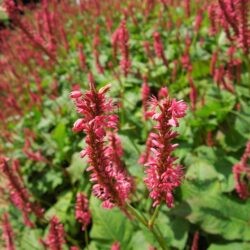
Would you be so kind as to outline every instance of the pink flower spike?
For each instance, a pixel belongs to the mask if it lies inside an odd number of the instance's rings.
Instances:
[[[154,32],[153,36],[154,40],[154,47],[155,53],[158,58],[162,59],[163,62],[166,67],[168,68],[168,62],[166,57],[164,53],[164,49],[163,44],[161,40],[160,33],[158,32]]]
[[[111,40],[114,52],[114,56],[116,56],[117,49],[119,48],[121,54],[120,67],[125,77],[126,77],[129,72],[129,70],[131,66],[131,62],[129,58],[129,34],[126,25],[126,21],[124,20],[122,20],[119,27],[116,29],[112,36],[112,38]]]
[[[75,217],[78,222],[82,224],[82,229],[83,231],[86,230],[87,226],[90,224],[91,220],[91,215],[89,209],[89,203],[87,197],[82,193],[78,193],[76,198],[75,211]]]
[[[91,172],[90,177],[90,181],[94,183],[92,190],[95,196],[96,196],[102,200],[102,206],[106,208],[110,208],[117,206],[123,209],[126,201],[128,199],[133,186],[132,179],[125,170],[120,157],[122,153],[121,143],[117,135],[115,134],[118,129],[118,116],[112,112],[114,112],[114,105],[112,101],[106,98],[105,94],[109,89],[111,85],[107,85],[98,91],[95,86],[93,78],[91,76],[90,86],[90,90],[84,93],[81,98],[74,99],[77,110],[83,117],[74,123],[74,129],[77,131],[83,131],[86,135],[85,139],[86,143],[86,148],[81,153],[81,157],[87,156],[88,166],[87,171]]]
[[[55,215],[50,221],[50,225],[49,232],[47,237],[46,242],[47,245],[50,250],[62,250],[65,242],[64,236],[65,237],[64,227],[63,226],[60,222],[59,220]]]
[[[160,99],[168,96],[168,89],[166,87],[162,87],[159,91],[158,94],[158,98]]]
[[[167,91],[164,92],[166,96],[160,99],[153,98],[151,102],[151,109],[152,117],[156,122],[155,129],[155,133],[151,132],[148,138],[146,152],[141,157],[140,162],[143,163],[146,168],[146,175],[145,182],[150,192],[150,196],[153,200],[153,206],[157,206],[163,201],[165,201],[168,207],[173,207],[174,203],[174,199],[173,192],[176,187],[180,186],[183,175],[182,167],[175,163],[176,158],[172,157],[172,152],[178,145],[171,142],[177,135],[177,133],[171,130],[173,126],[178,126],[179,122],[178,120],[184,116],[187,108],[187,105],[182,101],[171,100]]]
[[[31,202],[31,196],[28,191],[25,187],[23,181],[20,171],[18,172],[14,170],[17,169],[17,162],[15,161],[12,162],[12,166],[10,167],[7,161],[7,158],[1,158],[0,156],[0,171],[3,172],[4,176],[6,177],[6,181],[8,186],[10,198],[11,202],[20,210],[23,216],[24,224],[30,227],[34,226],[29,217],[30,214],[33,213],[35,214],[37,218],[39,218],[43,217],[43,210],[37,203],[33,202]]]
[[[233,167],[233,171],[235,183],[235,188],[238,194],[241,199],[246,199],[249,197],[250,197],[249,187],[250,177],[250,167],[248,163],[248,159],[250,159],[250,141],[247,142],[246,148],[241,158],[240,162],[236,163]]]
[[[71,246],[70,249],[71,250],[80,250],[79,247],[75,246]]]
[[[120,250],[121,248],[120,247],[120,243],[117,241],[113,243],[111,247],[111,250]]]
[[[8,250],[14,250],[16,249],[14,243],[14,235],[12,227],[9,221],[9,217],[7,213],[4,213],[2,217],[3,222],[2,223],[2,237],[5,243],[5,249]]]

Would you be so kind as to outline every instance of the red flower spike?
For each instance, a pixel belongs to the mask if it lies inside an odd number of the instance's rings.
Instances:
[[[103,201],[102,205],[106,208],[111,208],[115,206],[123,208],[126,200],[127,200],[132,189],[132,179],[124,169],[119,157],[122,153],[121,146],[117,137],[113,133],[117,130],[118,116],[113,114],[114,109],[114,105],[112,101],[106,98],[105,94],[110,89],[110,84],[97,91],[93,79],[90,80],[90,90],[85,92],[81,97],[79,93],[71,94],[76,106],[77,110],[83,117],[74,124],[74,130],[78,131],[82,131],[87,134],[85,139],[87,146],[81,153],[82,157],[87,156],[89,165],[87,171],[91,172],[90,178],[91,182],[94,182],[93,191],[94,194]],[[113,131],[107,134],[108,130]]]
[[[189,96],[190,98],[192,111],[195,111],[196,110],[197,94],[197,90],[194,83],[193,79],[189,73],[188,77],[190,88]]]
[[[151,103],[151,109],[150,114],[152,119],[156,121],[155,129],[155,133],[150,133],[150,135],[147,144],[147,153],[149,147],[151,151],[150,157],[147,154],[147,162],[145,159],[146,157],[142,157],[142,161],[146,167],[146,175],[145,182],[150,192],[150,196],[153,200],[153,206],[156,206],[164,200],[169,207],[173,207],[174,203],[173,190],[181,184],[183,173],[181,167],[175,163],[176,158],[172,157],[172,152],[177,146],[177,144],[171,144],[172,141],[178,134],[172,130],[172,126],[179,126],[179,119],[185,116],[187,105],[182,101],[171,100],[168,94],[168,91],[164,91],[165,95],[166,96],[161,99],[152,98]]]
[[[91,220],[91,214],[89,208],[89,202],[86,196],[82,193],[78,193],[76,198],[75,211],[75,217],[78,222],[82,224],[82,229],[83,231],[86,230],[87,226],[90,224]]]
[[[193,237],[193,240],[191,250],[199,250],[199,240],[200,236],[199,238],[200,234],[199,236],[199,231],[196,231]]]
[[[64,236],[65,237],[64,227],[63,226],[60,222],[59,220],[55,215],[50,221],[50,225],[49,232],[47,237],[46,242],[47,245],[49,250],[62,250],[65,242]]]
[[[8,158],[0,158],[0,170],[2,171],[6,178],[12,203],[22,212],[25,225],[32,227],[34,226],[32,222],[30,221],[29,216],[30,213],[33,213],[39,218],[43,217],[43,210],[39,205],[35,203],[30,201],[30,195],[25,187],[19,171],[18,172],[14,171],[18,169],[17,163],[18,165],[17,161],[13,161],[12,166],[11,168],[7,162]]]
[[[7,213],[4,213],[2,217],[2,237],[5,243],[5,249],[8,250],[14,250],[16,249],[14,243],[14,235],[12,227],[9,221],[9,217]]]
[[[75,246],[71,246],[70,249],[71,250],[80,250],[79,247]]]
[[[153,36],[154,40],[154,47],[155,53],[158,58],[162,59],[163,62],[166,67],[168,68],[168,62],[166,57],[164,53],[164,49],[161,39],[159,32],[154,32]]]
[[[232,42],[236,41],[238,46],[243,49],[243,51],[247,54],[249,53],[250,45],[250,37],[249,18],[250,2],[247,0],[239,0],[235,1],[227,0],[218,0],[218,4],[211,4],[209,8],[209,15],[211,20],[213,33],[215,33],[217,28],[215,24],[219,24],[224,30],[229,40]]]
[[[235,182],[235,188],[238,194],[241,199],[246,199],[249,197],[250,197],[249,185],[250,177],[250,167],[248,163],[248,159],[250,159],[250,141],[249,141],[246,146],[246,148],[241,158],[240,162],[236,163],[233,167],[233,171]]]
[[[115,57],[116,55],[117,49],[119,48],[121,54],[120,67],[125,77],[126,77],[129,72],[131,66],[131,62],[129,58],[129,34],[126,26],[126,22],[124,19],[120,24],[120,26],[115,31],[112,36],[112,39],[111,39],[113,47],[114,55]]]
[[[121,249],[120,244],[120,243],[116,241],[116,242],[113,243],[111,247],[111,250],[120,250]]]

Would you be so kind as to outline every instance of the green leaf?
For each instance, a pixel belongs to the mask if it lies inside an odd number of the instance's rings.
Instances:
[[[42,232],[42,230],[38,229],[31,229],[27,227],[25,227],[22,233],[22,236],[20,240],[20,245],[18,249],[23,250],[31,249],[38,250],[42,250],[44,249],[41,243],[39,242],[39,238],[41,238],[43,237]]]
[[[46,217],[50,218],[55,215],[63,222],[64,222],[67,220],[68,216],[68,212],[71,206],[72,199],[73,197],[73,193],[70,191],[68,191],[68,192],[60,196],[59,197],[57,202],[48,210],[47,211],[45,215]]]
[[[220,90],[220,92],[217,88],[213,87],[215,88],[211,88],[207,96],[206,97],[206,102],[204,106],[195,112],[197,116],[198,114],[199,118],[207,118],[211,119],[212,118],[216,118],[218,122],[219,122],[223,121],[228,113],[234,108],[236,100],[234,95],[230,93],[227,91]]]
[[[74,153],[76,154],[73,154],[70,166],[67,168],[67,172],[68,172],[71,178],[72,183],[74,183],[82,178],[83,178],[83,171],[86,169],[87,165],[87,164],[85,160],[81,158],[79,153]]]
[[[140,145],[136,142],[134,138],[129,137],[129,136],[127,133],[123,135],[119,135],[119,136],[121,139],[122,145],[124,149],[124,158],[126,159],[125,162],[129,170],[133,176],[140,177],[143,175],[143,169],[138,163],[139,155],[140,157],[139,153],[142,152]]]
[[[184,197],[186,201],[181,204],[171,211],[175,214],[188,219],[192,223],[198,224],[201,228],[204,231],[211,234],[220,235],[224,238],[230,240],[250,240],[250,201],[242,202],[240,204],[239,200],[234,199],[230,198],[225,195],[218,193],[219,188],[210,189],[210,191],[204,182],[202,190],[197,186],[189,184],[186,181],[185,187],[190,190]]]
[[[98,248],[98,244],[94,241],[91,241],[89,245],[88,244],[88,248],[84,248],[84,249],[89,250],[97,250],[101,248]]]
[[[235,243],[225,244],[221,245],[217,244],[211,244],[209,248],[207,249],[210,250],[237,250],[235,249],[240,250],[246,250],[250,249],[250,243],[243,243],[237,242]]]
[[[189,225],[187,221],[180,218],[174,217],[169,217],[164,213],[160,213],[156,223],[161,231],[165,239],[169,246],[172,246],[178,249],[182,249],[185,247],[187,239],[188,239],[188,233]]]
[[[249,115],[246,115],[238,113],[238,115],[235,122],[235,127],[236,131],[238,131],[241,135],[247,139],[249,139],[250,137],[250,122]]]
[[[148,244],[148,240],[147,238],[143,232],[144,231],[138,231],[134,233],[133,234],[132,238],[131,240],[127,248],[127,249],[132,250],[144,249],[148,249],[150,246],[149,242]]]
[[[59,123],[53,131],[52,134],[52,138],[57,142],[59,149],[63,149],[65,141],[65,138],[67,138],[66,127],[64,123]]]
[[[230,129],[226,131],[225,135],[222,136],[219,140],[219,141],[224,149],[228,151],[231,151],[235,152],[244,147],[246,143],[246,138],[241,134],[233,127],[230,127]]]
[[[133,230],[130,220],[126,218],[124,214],[117,208],[113,208],[112,210],[108,210],[101,207],[100,203],[95,197],[91,197],[90,204],[92,214],[93,226],[90,233],[90,237],[97,242],[110,244],[118,240],[122,244],[122,248],[126,249],[127,244],[132,236]]]
[[[186,178],[190,180],[193,179],[197,179],[201,181],[208,180],[218,179],[218,174],[215,169],[214,166],[204,159],[196,157],[191,157],[192,161],[191,165],[189,166],[187,171],[186,174]]]
[[[209,73],[209,63],[206,61],[194,61],[192,65],[193,67],[193,72],[192,76],[195,78],[203,77],[204,75],[208,75]],[[201,53],[203,52],[202,50]]]

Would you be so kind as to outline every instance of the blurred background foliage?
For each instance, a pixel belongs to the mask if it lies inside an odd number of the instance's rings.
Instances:
[[[83,191],[89,195],[92,215],[92,224],[88,227],[89,249],[110,249],[112,242],[119,241],[122,249],[129,250],[147,249],[150,245],[159,248],[151,233],[133,221],[129,220],[117,208],[107,211],[101,208],[98,200],[91,195],[86,161],[80,158],[79,153],[84,146],[84,134],[77,134],[72,131],[72,126],[77,117],[74,107],[69,97],[70,90],[79,88],[88,89],[88,73],[92,72],[98,88],[110,83],[112,84],[110,96],[117,102],[120,125],[119,133],[124,149],[124,161],[129,171],[135,178],[137,187],[136,195],[132,197],[131,203],[146,215],[152,213],[151,202],[142,181],[144,177],[144,169],[138,162],[139,157],[145,146],[145,142],[152,125],[151,121],[144,121],[142,113],[141,88],[145,75],[152,94],[156,95],[161,86],[167,86],[172,97],[185,100],[189,105],[188,115],[182,120],[178,129],[179,136],[176,142],[180,145],[174,154],[183,166],[186,174],[182,185],[175,193],[175,208],[169,209],[163,205],[156,223],[163,233],[164,238],[172,249],[191,249],[195,232],[199,234],[198,249],[220,250],[250,249],[250,201],[240,199],[235,189],[235,181],[232,168],[240,160],[250,136],[250,86],[249,57],[236,42],[229,41],[222,27],[212,36],[210,32],[211,25],[207,10],[211,1],[190,1],[190,13],[186,13],[185,1],[170,1],[166,6],[160,1],[82,1],[77,5],[75,1],[49,1],[48,7],[41,3],[34,5],[22,6],[22,13],[19,18],[33,37],[27,37],[23,29],[10,18],[6,28],[1,30],[0,63],[1,154],[20,161],[22,177],[33,198],[45,209],[45,216],[47,220],[56,214],[64,226],[67,236],[66,250],[73,245],[78,245],[82,249],[87,249],[84,234],[73,216],[76,192]],[[36,249],[45,249],[38,239],[44,238],[48,230],[48,223],[31,218],[36,222],[36,227],[31,229],[23,225],[20,211],[10,203],[7,207],[0,205],[1,213],[8,210],[14,231],[16,248],[21,250]],[[132,65],[126,78],[122,73],[119,66],[120,56],[114,58],[111,40],[111,35],[125,17],[129,36],[129,54]],[[214,73],[211,74],[211,59],[216,50],[218,55],[215,67],[230,70],[232,77],[225,74],[226,87],[215,79]],[[155,55],[153,45],[153,34],[156,30],[160,33],[166,57],[168,61],[168,67]],[[54,20],[53,32],[47,32],[45,20],[39,19],[47,9]],[[232,46],[235,51],[232,59],[240,61],[240,78],[236,77],[237,67],[229,68],[231,61],[228,51]],[[1,204],[8,202],[8,190],[3,179],[1,183]],[[32,39],[36,39],[36,34],[42,34],[41,46],[52,53],[51,59]],[[97,68],[95,50],[98,50],[98,59],[103,69],[102,74]],[[80,50],[84,53],[86,61],[85,67],[81,67]],[[200,27],[196,30],[197,14],[202,18]],[[188,56],[191,69],[187,69],[184,60]],[[0,10],[0,19],[7,19],[6,13]],[[145,50],[144,42],[149,42],[149,55]],[[195,90],[195,99],[189,94]],[[50,38],[55,46],[51,49]],[[97,46],[92,42],[98,38]]]

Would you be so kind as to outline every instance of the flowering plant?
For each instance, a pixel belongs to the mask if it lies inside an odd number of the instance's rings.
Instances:
[[[4,0],[0,12],[0,232],[0,249],[15,250],[67,250],[85,250],[204,249],[248,249],[250,238],[249,166],[250,116],[249,67],[250,29],[250,2],[246,0],[175,0],[100,0],[30,1],[26,6],[25,1]],[[1,22],[1,11],[5,11],[5,19]]]

